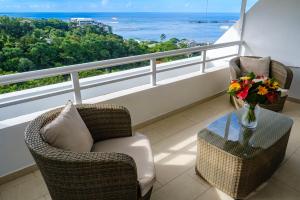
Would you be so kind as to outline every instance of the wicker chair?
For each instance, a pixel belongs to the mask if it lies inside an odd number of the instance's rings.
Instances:
[[[80,153],[67,151],[53,147],[43,141],[40,135],[40,129],[58,116],[62,108],[59,108],[48,112],[38,117],[29,124],[25,131],[25,141],[39,168],[48,188],[50,194],[53,200],[122,200],[146,200],[150,199],[152,188],[142,197],[140,186],[138,179],[136,163],[132,157],[123,153],[105,152],[88,152]],[[93,105],[80,105],[76,107],[91,133],[95,143],[109,139],[132,136],[131,120],[129,112],[126,108],[120,106],[95,104]]]
[[[276,79],[279,83],[281,87],[285,89],[289,89],[291,85],[293,77],[293,72],[288,67],[277,61],[273,60],[271,60],[270,65],[270,74],[269,76]],[[231,59],[229,64],[230,66],[230,74],[231,80],[238,79],[242,74],[240,67],[240,57],[236,57],[232,59]],[[280,97],[278,101],[276,103],[272,104],[260,104],[261,107],[277,112],[278,112],[282,111],[285,102],[287,98],[288,97]],[[234,97],[231,97],[231,103],[237,108],[241,108],[243,105],[243,101],[240,100]],[[260,57],[248,56],[246,57],[257,58],[262,58]]]

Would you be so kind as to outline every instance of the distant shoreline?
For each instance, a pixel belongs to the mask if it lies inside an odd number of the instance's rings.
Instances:
[[[229,12],[224,13],[218,12],[212,12],[208,13],[200,12],[197,13],[193,12],[0,12],[0,16],[6,16],[18,18],[41,19],[59,19],[68,22],[72,18],[91,18],[97,21],[110,26],[113,32],[127,39],[135,39],[143,41],[160,41],[160,35],[165,34],[167,39],[173,38],[193,40],[199,43],[209,42],[212,43],[224,34],[224,32],[230,28],[239,18],[239,13]]]

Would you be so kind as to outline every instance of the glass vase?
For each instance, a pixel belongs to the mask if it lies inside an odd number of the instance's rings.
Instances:
[[[260,110],[259,106],[255,104],[251,104],[245,103],[244,105],[243,112],[241,120],[241,124],[245,127],[251,129],[253,129],[257,127],[258,121],[258,117]]]

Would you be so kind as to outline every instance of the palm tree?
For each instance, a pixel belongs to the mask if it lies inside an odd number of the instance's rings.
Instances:
[[[160,40],[163,41],[165,40],[167,36],[165,35],[167,34],[161,34],[160,36]]]

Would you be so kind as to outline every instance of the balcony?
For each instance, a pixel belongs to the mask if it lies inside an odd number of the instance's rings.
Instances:
[[[162,199],[166,200],[187,199],[204,200],[208,199],[215,200],[223,200],[231,199],[227,195],[211,186],[196,176],[194,168],[196,156],[196,133],[216,118],[224,114],[233,110],[227,95],[219,95],[219,96],[204,102],[197,103],[185,109],[172,114],[164,118],[142,127],[139,127],[137,131],[149,136],[154,153],[154,155],[157,177],[153,194],[152,199]],[[300,113],[299,115],[300,104],[288,102],[283,113],[293,118],[295,124],[292,131],[285,160],[278,171],[269,181],[259,188],[248,198],[249,200],[264,199],[298,199],[300,194],[298,183],[300,176],[299,170],[300,164],[300,138],[297,132],[300,126]],[[51,199],[38,169],[27,175],[0,186],[1,196],[1,200],[11,199],[34,200],[40,200]]]
[[[7,165],[3,165],[0,169],[1,176],[10,176],[21,170],[29,169],[35,166],[31,156],[26,147],[23,140],[23,132],[29,121],[46,111],[63,105],[70,99],[78,104],[85,103],[111,103],[125,106],[130,110],[132,119],[133,126],[137,127],[164,115],[199,101],[206,99],[224,92],[227,86],[229,79],[229,71],[226,66],[229,59],[237,55],[238,49],[242,44],[242,41],[232,42],[212,45],[137,56],[116,59],[43,70],[2,76],[0,78],[0,83],[4,85],[9,84],[46,77],[55,76],[59,74],[70,74],[72,78],[71,81],[52,85],[35,88],[6,94],[0,96],[0,112],[6,114],[0,116],[0,128],[3,139],[2,149],[0,155],[10,161]],[[107,75],[102,75],[89,78],[79,79],[78,74],[79,72],[92,69],[107,68],[118,65],[149,60],[151,65],[135,69],[112,73]],[[156,59],[164,57],[174,56],[193,53],[202,53],[200,56],[159,64],[156,63]],[[230,48],[232,51],[221,54],[214,51]],[[11,143],[17,144],[18,151],[11,151]],[[201,88],[201,85],[207,86]]]
[[[229,97],[225,93],[229,80],[228,59],[238,55],[248,55],[271,56],[289,66],[294,71],[294,78],[288,101],[282,113],[294,119],[294,124],[291,134],[285,158],[279,169],[272,178],[261,186],[247,198],[251,200],[264,199],[299,199],[300,193],[299,185],[300,175],[299,171],[300,163],[300,137],[297,132],[300,127],[300,100],[299,86],[300,80],[298,52],[298,46],[295,42],[299,37],[299,29],[294,25],[298,23],[299,15],[299,3],[290,0],[286,3],[276,0],[276,4],[261,0],[245,15],[244,31],[241,38],[241,26],[239,22],[228,30],[215,44],[211,45],[116,59],[10,75],[0,77],[0,84],[6,85],[36,79],[64,74],[71,76],[71,81],[0,95],[0,200],[16,199],[29,200],[42,200],[51,199],[42,177],[24,143],[24,130],[29,121],[45,111],[64,105],[67,100],[72,99],[76,104],[87,103],[111,103],[125,106],[131,111],[132,123],[135,130],[148,136],[153,149],[157,178],[151,199],[160,199],[223,200],[231,198],[195,175],[196,143],[197,132],[205,127],[211,122],[234,109],[229,102]],[[89,78],[79,79],[78,74],[83,71],[94,69],[103,69],[124,64],[133,63],[143,61],[150,62],[149,66]],[[158,64],[157,60],[164,57],[194,54],[201,55],[166,63]]]

